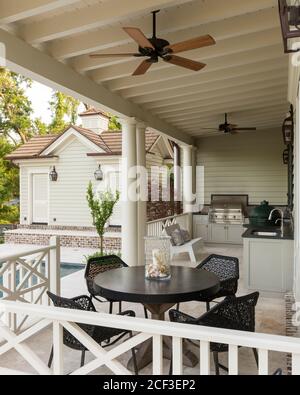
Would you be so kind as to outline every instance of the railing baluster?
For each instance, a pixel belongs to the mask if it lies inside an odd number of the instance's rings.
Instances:
[[[156,375],[163,375],[163,337],[159,335],[154,335],[153,338],[153,374]]]
[[[183,343],[182,338],[175,337],[173,338],[172,347],[172,358],[173,374],[176,375],[182,375],[183,371],[183,358],[182,345]]]
[[[201,341],[200,344],[200,375],[210,375],[210,343],[206,341]]]
[[[59,322],[55,321],[57,322],[53,322],[53,371],[54,375],[63,375],[63,328],[62,326]]]
[[[229,362],[229,375],[238,375],[238,346],[234,345],[229,345],[229,352],[228,356]]]
[[[292,374],[295,375],[300,375],[300,354],[293,354],[292,357]]]
[[[268,375],[269,373],[268,353],[268,350],[260,349],[258,350],[259,362],[259,375]]]

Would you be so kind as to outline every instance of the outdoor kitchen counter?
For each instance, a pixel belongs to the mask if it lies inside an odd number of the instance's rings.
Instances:
[[[282,237],[280,227],[265,227],[261,228],[257,226],[251,225],[244,225],[244,226],[247,230],[243,233],[242,237],[244,238],[248,238],[278,240],[294,240],[294,233],[289,225],[285,227],[283,236]],[[275,232],[278,234],[275,236],[263,236],[254,234],[255,231],[264,232]]]
[[[280,227],[266,227],[248,226],[243,235],[243,261],[244,281],[245,287],[250,291],[259,291],[263,296],[270,297],[282,297],[293,288],[294,242],[293,234],[289,226],[285,228],[284,236],[282,238]],[[252,233],[256,231],[261,232],[276,232],[278,235],[257,235]]]

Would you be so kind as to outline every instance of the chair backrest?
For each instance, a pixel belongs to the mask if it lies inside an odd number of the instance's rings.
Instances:
[[[48,298],[49,297],[53,303],[55,307],[70,309],[76,310],[91,311],[96,312],[95,306],[94,306],[92,301],[89,297],[84,295],[70,299],[64,298],[53,294],[47,291]],[[84,346],[71,334],[66,330],[64,328],[63,336],[63,340],[65,345],[71,348],[79,350],[83,350]],[[84,324],[77,324],[79,327],[92,337],[95,329],[95,326]]]
[[[106,271],[120,268],[129,266],[119,257],[115,255],[106,256],[91,258],[88,261],[85,272],[85,277],[87,285],[88,290],[91,295],[95,295],[94,286],[94,280],[97,275]]]
[[[208,271],[213,273],[218,276],[221,282],[229,280],[239,280],[239,262],[238,258],[218,255],[211,255],[203,261],[197,268]]]
[[[197,324],[203,325],[222,328],[251,332],[255,332],[255,309],[260,293],[256,292],[242,297],[229,296],[222,302],[206,313],[197,320]]]

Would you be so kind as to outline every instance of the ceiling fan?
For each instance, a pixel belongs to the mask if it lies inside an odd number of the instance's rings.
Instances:
[[[140,29],[132,27],[123,27],[124,31],[139,45],[138,52],[134,53],[104,54],[94,54],[90,55],[91,58],[124,57],[147,57],[132,74],[136,76],[145,74],[154,63],[158,63],[160,58],[164,61],[171,64],[189,69],[194,71],[198,71],[204,68],[206,64],[181,57],[175,55],[175,54],[216,44],[215,40],[209,35],[199,37],[171,45],[167,40],[156,37],[156,14],[161,11],[159,10],[152,12],[153,16],[153,36],[149,40]]]
[[[228,115],[226,112],[225,117],[225,122],[224,124],[220,124],[218,129],[208,128],[204,128],[204,130],[212,130],[222,132],[226,134],[236,134],[240,131],[254,131],[258,129],[249,127],[245,128],[241,128],[234,124],[230,124],[228,121]]]

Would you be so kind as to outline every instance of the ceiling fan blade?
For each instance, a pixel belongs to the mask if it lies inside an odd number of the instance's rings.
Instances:
[[[236,127],[238,128],[234,128],[231,130],[236,131],[255,131],[258,129],[256,128],[242,128]]]
[[[208,130],[215,131],[219,131],[219,129],[213,128],[201,128],[201,130]]]
[[[132,53],[122,53],[116,54],[117,53],[113,54],[94,54],[88,55],[92,58],[100,58],[117,57],[127,57],[138,56],[138,54]]]
[[[145,48],[150,48],[154,50],[155,50],[155,47],[154,46],[144,34],[140,29],[132,27],[124,27],[123,29],[133,40],[137,42],[140,47]]]
[[[208,46],[215,45],[216,43],[214,39],[214,38],[209,35],[205,35],[205,36],[198,37],[193,39],[174,44],[166,47],[166,49],[169,49],[171,53],[175,53],[174,54],[178,53],[195,49],[197,49]]]
[[[142,62],[134,72],[133,75],[134,76],[144,75],[149,69],[152,65],[154,63],[152,63],[148,60],[146,60]]]
[[[206,65],[206,64],[195,61],[181,57],[175,56],[172,55],[172,56],[165,58],[164,60],[169,63],[195,71],[198,71],[203,69]]]

